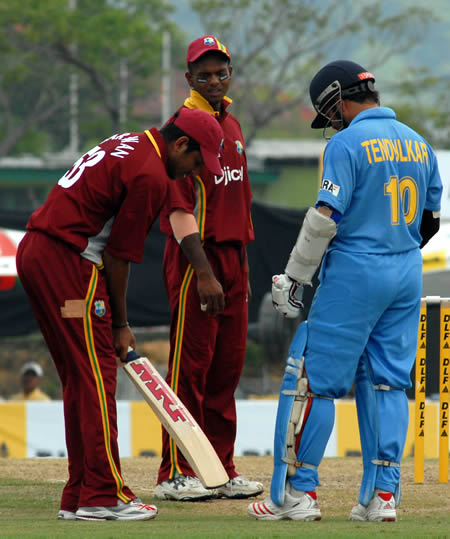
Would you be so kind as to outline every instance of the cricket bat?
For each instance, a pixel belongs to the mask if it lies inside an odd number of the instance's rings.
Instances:
[[[216,488],[223,485],[229,481],[229,477],[209,440],[183,403],[152,365],[148,358],[139,356],[132,348],[128,353],[127,360],[123,365],[124,370],[135,385],[158,418],[168,433],[172,437],[197,476],[206,488]]]

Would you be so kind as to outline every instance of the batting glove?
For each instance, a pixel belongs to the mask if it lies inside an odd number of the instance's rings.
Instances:
[[[299,316],[301,310],[304,306],[302,302],[303,294],[303,286],[297,282],[293,280],[286,274],[272,276],[272,301],[275,309],[281,314],[288,318],[295,318]]]

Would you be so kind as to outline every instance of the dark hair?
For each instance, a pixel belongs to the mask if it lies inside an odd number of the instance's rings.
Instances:
[[[356,84],[342,90],[341,94],[342,98],[348,100],[356,102],[360,104],[367,102],[371,102],[375,103],[379,105],[380,103],[379,93],[376,89],[374,80],[369,79]]]
[[[194,139],[188,135],[181,129],[177,126],[176,126],[174,122],[178,116],[178,112],[176,112],[172,118],[170,122],[166,123],[160,130],[160,132],[166,143],[172,142],[183,136],[187,136],[189,140],[187,149],[187,153],[200,150],[200,144]]]
[[[194,62],[188,62],[188,70],[190,74],[192,74],[195,67],[202,61],[206,58],[216,58],[217,60],[221,60],[225,62],[229,65],[230,63],[230,58],[224,53],[217,50],[213,50],[206,52],[202,55]]]
[[[375,90],[376,91],[371,91],[367,90],[343,97],[341,98],[348,100],[356,102],[360,104],[364,103],[368,101],[373,102],[379,105],[380,101],[379,92]]]

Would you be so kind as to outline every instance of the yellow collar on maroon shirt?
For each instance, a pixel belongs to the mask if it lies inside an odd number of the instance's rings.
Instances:
[[[184,106],[191,109],[200,109],[210,113],[217,117],[220,116],[220,112],[214,110],[210,104],[200,93],[195,90],[191,89],[190,93],[190,97],[184,101]],[[231,102],[232,104],[232,99],[226,96],[223,99],[224,110]]]
[[[160,150],[158,145],[153,136],[150,132],[149,130],[145,130],[145,133],[150,140],[156,151],[160,159],[162,158]]]

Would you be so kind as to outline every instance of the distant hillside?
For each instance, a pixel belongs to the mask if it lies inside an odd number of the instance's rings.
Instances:
[[[425,3],[421,0],[398,0],[394,2],[385,0],[386,10],[392,11],[400,7],[407,8],[415,6],[426,7],[431,10],[440,20],[432,24],[427,34],[423,36],[419,36],[414,46],[410,51],[392,58],[383,68],[383,72],[377,76],[381,83],[383,79],[392,80],[393,76],[404,73],[405,67],[411,65],[415,67],[426,66],[437,76],[450,78],[450,56],[448,52],[450,48],[450,19],[449,0],[429,0]],[[175,9],[173,19],[184,32],[188,41],[192,40],[209,31],[203,28],[197,15],[190,7],[190,0],[171,0],[170,2]],[[343,43],[334,43],[330,50],[330,61],[339,57],[348,57],[348,50],[357,51],[358,61],[370,65],[371,61],[376,61],[368,48],[364,48],[364,43]],[[228,47],[233,51],[231,42]]]

